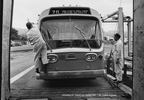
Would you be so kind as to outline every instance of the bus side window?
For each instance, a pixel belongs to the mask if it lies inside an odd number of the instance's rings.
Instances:
[[[91,33],[89,33],[90,35],[90,39],[95,39],[96,38],[95,31],[95,25],[91,27],[90,30]]]
[[[95,39],[95,34],[92,34],[91,38],[89,39]]]
[[[97,29],[95,30],[96,34],[96,38],[99,39],[100,39],[100,32],[101,34],[100,30],[101,32],[99,24],[97,22],[95,28]]]

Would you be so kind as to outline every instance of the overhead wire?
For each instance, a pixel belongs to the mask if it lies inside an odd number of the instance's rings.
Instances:
[[[120,4],[119,7],[121,7],[122,1],[123,0],[120,0]]]

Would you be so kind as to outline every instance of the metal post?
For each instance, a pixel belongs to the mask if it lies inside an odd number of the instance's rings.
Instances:
[[[2,79],[1,88],[2,86],[1,91],[1,100],[8,100],[10,96],[10,76],[9,78],[10,72],[10,68],[9,63],[10,63],[9,59],[10,61],[10,54],[9,56],[10,49],[9,51],[10,46],[9,48],[10,38],[11,23],[12,21],[11,22],[12,18],[12,14],[13,0],[3,0],[3,13],[2,20],[3,18],[2,29],[2,38],[1,42],[2,40],[2,46],[1,44],[2,50],[2,64],[1,62],[2,66],[2,77],[1,77]]]
[[[3,20],[2,22],[3,10],[3,0],[0,0],[0,33],[2,33],[2,26]],[[2,34],[0,34],[0,47],[1,45],[0,52],[0,78],[2,77],[2,67],[1,66],[2,66],[1,62],[2,64],[2,55],[1,57],[2,53]],[[1,84],[2,86],[2,80],[0,79],[0,89],[2,90]],[[2,92],[1,90],[0,96],[1,98]]]
[[[102,19],[103,21],[117,14],[119,12],[117,11],[113,12],[113,13],[108,15]]]
[[[134,41],[133,54],[134,52],[133,59],[134,59],[133,62],[133,89],[132,93],[133,95],[132,100],[144,100],[144,9],[143,4],[144,6],[144,0],[134,0],[133,4],[134,6],[133,10],[134,26],[134,32],[133,37],[134,35],[133,43]]]
[[[124,38],[124,28],[123,15],[123,10],[120,6],[120,8],[118,8],[118,32],[121,36],[121,39],[123,42]]]
[[[127,77],[127,65],[124,65],[124,72],[123,77],[123,81],[126,81]]]
[[[128,25],[127,23],[128,27],[128,56],[130,56],[130,54],[132,51],[132,45],[131,32],[131,22],[129,18],[128,20]]]
[[[124,44],[124,22],[123,17],[124,17],[123,14],[123,10],[120,6],[120,8],[118,8],[118,32],[121,36],[121,39]],[[123,65],[122,65],[124,68],[124,53],[125,55],[124,49],[124,45],[123,46],[123,55],[122,53],[123,57]]]

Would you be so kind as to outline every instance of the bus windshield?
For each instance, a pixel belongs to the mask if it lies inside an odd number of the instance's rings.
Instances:
[[[47,42],[49,42],[50,46],[54,44],[51,43],[55,43],[56,44],[55,48],[68,47],[81,47],[88,48],[88,43],[91,47],[92,48],[99,48],[101,44],[101,32],[99,22],[97,19],[84,18],[80,18],[76,17],[77,18],[68,17],[66,18],[57,18],[44,20],[41,24],[41,33],[45,35],[44,37]],[[54,48],[53,45],[52,47]]]

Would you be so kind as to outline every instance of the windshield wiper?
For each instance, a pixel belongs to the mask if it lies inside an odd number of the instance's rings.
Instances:
[[[43,30],[41,30],[41,34],[46,44],[52,53],[52,48],[50,46],[47,41],[48,36],[47,35]],[[46,36],[47,37],[44,36],[45,34]],[[42,26],[41,28],[43,29]]]
[[[47,45],[51,52],[52,52],[52,49],[48,43],[46,42]]]
[[[48,35],[47,37],[47,33],[46,36],[47,38],[49,35],[49,39],[53,39],[52,38],[48,30],[47,29]],[[52,48],[50,46],[48,42],[46,42],[46,43],[52,53]]]
[[[80,31],[81,34],[86,41],[87,44],[91,52],[91,48],[90,45],[84,35],[86,34],[82,31],[82,30],[77,27],[74,27],[79,31]]]

